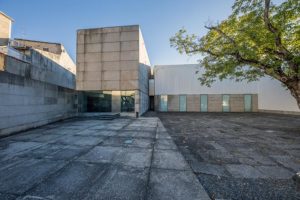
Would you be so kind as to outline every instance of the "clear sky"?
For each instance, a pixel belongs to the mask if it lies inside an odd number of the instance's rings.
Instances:
[[[174,49],[170,47],[169,38],[175,34],[181,27],[185,27],[190,33],[195,33],[198,35],[204,35],[207,31],[203,26],[210,22],[217,22],[225,19],[231,12],[231,6],[235,0],[0,0],[0,11],[2,11],[14,19],[12,38],[24,38],[28,39],[62,43],[75,61],[76,53],[76,29],[139,24],[141,27],[150,59],[152,65],[163,64],[171,64],[196,63],[199,57],[189,57],[181,55]]]

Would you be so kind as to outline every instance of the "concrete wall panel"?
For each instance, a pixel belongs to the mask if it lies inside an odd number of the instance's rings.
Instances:
[[[233,94],[231,95],[230,96],[230,111],[233,112],[243,112],[245,111],[244,100],[244,95],[240,94]]]
[[[222,95],[218,94],[209,94],[208,97],[208,112],[222,112]]]
[[[179,111],[179,96],[177,95],[168,95],[168,111],[172,112],[175,111]]]
[[[200,110],[200,95],[187,95],[187,112],[199,112]]]
[[[121,46],[120,42],[111,42],[109,43],[102,43],[103,48],[102,51],[103,52],[115,52],[115,51],[119,52],[121,48]]]
[[[139,52],[137,51],[124,51],[122,52],[121,53],[121,58],[119,58],[123,61],[138,60],[139,60]]]
[[[123,41],[125,42],[121,42],[121,51],[135,51],[139,50],[139,45],[138,41]]]

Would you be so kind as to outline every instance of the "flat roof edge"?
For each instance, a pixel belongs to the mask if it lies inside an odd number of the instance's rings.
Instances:
[[[14,40],[24,41],[35,42],[43,43],[52,44],[64,46],[60,43],[52,42],[43,41],[35,40],[28,39],[16,38]]]
[[[9,16],[3,12],[1,10],[0,13],[1,14],[13,22],[14,22],[14,19]]]
[[[89,30],[95,30],[104,29],[115,28],[130,27],[136,27],[140,28],[140,25],[136,24],[132,25],[126,25],[112,26],[98,27],[89,28],[85,28],[77,29],[77,33],[78,31]]]

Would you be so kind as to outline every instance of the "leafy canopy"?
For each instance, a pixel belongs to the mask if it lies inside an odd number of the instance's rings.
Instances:
[[[248,81],[254,81],[263,76],[268,75],[278,80],[290,89],[295,85],[299,88],[300,73],[299,69],[300,63],[300,0],[288,0],[278,5],[273,4],[270,0],[236,0],[233,6],[233,13],[227,19],[216,25],[206,26],[208,32],[205,36],[201,37],[194,35],[189,35],[185,29],[181,29],[175,36],[170,39],[171,45],[177,49],[180,53],[185,53],[189,55],[197,54],[201,54],[205,57],[200,61],[205,70],[199,79],[201,84],[209,86],[217,79],[233,79],[237,81],[247,80]],[[300,98],[300,92],[296,98]]]

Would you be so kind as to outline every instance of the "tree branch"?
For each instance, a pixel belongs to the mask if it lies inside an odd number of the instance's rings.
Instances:
[[[272,24],[269,16],[270,14],[270,8],[271,0],[265,0],[264,19],[265,24],[268,30],[275,35],[275,43],[277,47],[281,51],[278,51],[274,50],[273,53],[285,59],[289,64],[293,70],[297,73],[298,73],[299,67],[296,63],[293,62],[293,55],[288,50],[282,43],[282,40],[280,31]]]

